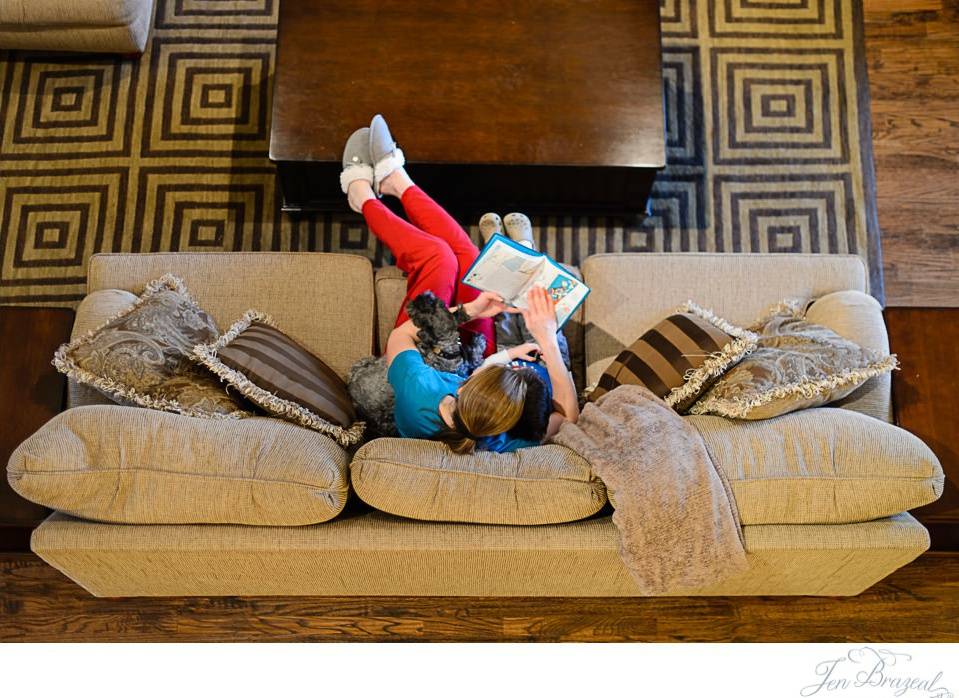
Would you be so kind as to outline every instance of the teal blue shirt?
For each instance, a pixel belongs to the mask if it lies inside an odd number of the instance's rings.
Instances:
[[[445,426],[438,413],[440,401],[447,395],[455,396],[464,379],[454,374],[439,371],[426,365],[419,351],[412,349],[399,353],[393,360],[388,370],[388,380],[395,393],[395,419],[400,436],[411,438],[434,438]],[[531,440],[511,438],[506,433],[479,439],[477,446],[480,450],[507,452],[540,444]]]

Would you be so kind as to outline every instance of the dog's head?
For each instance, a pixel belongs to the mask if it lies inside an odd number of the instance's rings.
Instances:
[[[463,356],[459,333],[455,318],[444,302],[431,292],[427,291],[417,296],[408,303],[406,308],[410,318],[417,328],[417,345],[427,364],[439,370],[457,373],[463,362]]]

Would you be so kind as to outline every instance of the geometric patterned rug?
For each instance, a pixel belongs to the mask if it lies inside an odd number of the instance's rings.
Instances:
[[[323,214],[292,219],[281,212],[274,169],[267,157],[278,0],[159,0],[150,42],[141,58],[0,51],[0,304],[72,305],[83,296],[87,258],[98,251],[259,250],[339,251],[367,255],[379,266],[391,258],[353,214]],[[562,261],[577,264],[588,254],[606,252],[690,251],[856,253],[869,262],[873,294],[881,298],[881,267],[875,209],[860,0],[662,0],[663,66],[666,99],[668,168],[656,179],[649,218],[637,223],[606,217],[541,216],[534,219],[540,248]],[[478,240],[475,221],[462,221]]]

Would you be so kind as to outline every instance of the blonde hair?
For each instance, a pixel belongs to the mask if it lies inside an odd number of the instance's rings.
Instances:
[[[453,413],[454,426],[443,431],[436,437],[447,444],[454,452],[463,454],[474,452],[478,438],[503,433],[515,426],[522,416],[528,386],[521,373],[500,365],[494,365],[475,373],[464,382],[457,397],[456,407]]]

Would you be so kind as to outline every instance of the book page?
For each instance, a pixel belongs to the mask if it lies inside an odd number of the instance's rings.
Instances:
[[[522,294],[523,290],[535,277],[544,264],[546,258],[537,254],[526,253],[498,240],[494,239],[484,250],[474,265],[463,279],[464,283],[484,291],[490,291],[500,294],[507,303],[518,305],[517,301]]]
[[[533,283],[545,288],[551,298],[556,304],[557,325],[561,328],[589,293],[589,288],[560,266],[551,260],[548,260],[539,273]]]

